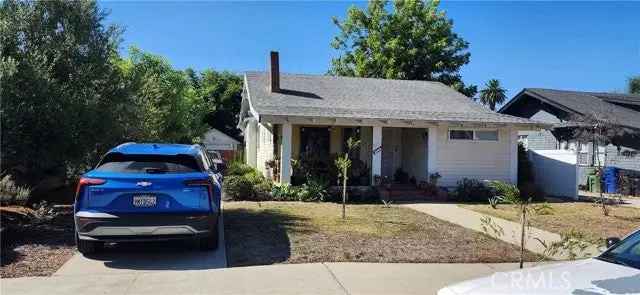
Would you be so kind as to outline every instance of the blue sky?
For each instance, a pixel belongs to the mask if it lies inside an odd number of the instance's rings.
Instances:
[[[481,85],[491,78],[498,78],[508,90],[509,98],[525,87],[540,87],[592,91],[625,91],[626,78],[640,73],[640,2],[444,2],[440,6],[454,22],[454,30],[470,43],[471,62],[461,70],[465,82]],[[337,31],[331,20],[332,15],[343,19],[350,5],[365,6],[366,2],[348,2],[344,1],[322,2],[164,2],[101,2],[100,6],[112,12],[106,21],[120,24],[126,29],[121,51],[125,53],[128,46],[135,45],[146,51],[165,56],[178,68],[185,68],[227,70],[239,73],[248,70],[265,70],[269,50],[280,50],[281,68],[282,72],[321,74],[327,72],[331,57],[338,53],[329,46]]]

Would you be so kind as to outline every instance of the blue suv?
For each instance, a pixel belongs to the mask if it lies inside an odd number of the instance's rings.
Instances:
[[[107,152],[96,167],[82,176],[77,186],[74,214],[77,247],[80,253],[87,254],[100,250],[105,242],[117,242],[182,239],[197,239],[202,250],[217,249],[218,239],[217,221],[220,213],[221,191],[220,176],[202,148],[198,145],[125,143],[114,148]]]

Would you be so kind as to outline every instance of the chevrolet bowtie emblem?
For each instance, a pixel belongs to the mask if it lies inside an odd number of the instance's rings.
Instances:
[[[152,184],[151,182],[143,181],[139,182],[137,182],[137,186],[146,187],[151,186]]]

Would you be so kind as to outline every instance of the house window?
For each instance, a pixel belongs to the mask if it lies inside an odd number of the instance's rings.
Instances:
[[[498,141],[498,130],[449,130],[449,140],[462,140],[491,141]]]
[[[474,136],[472,130],[450,130],[449,133],[449,139],[452,140],[473,140]]]
[[[476,140],[485,141],[498,141],[498,131],[496,130],[479,130],[475,131],[475,138]]]

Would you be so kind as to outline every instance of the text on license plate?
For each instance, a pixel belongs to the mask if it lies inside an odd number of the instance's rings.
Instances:
[[[138,196],[133,196],[133,206],[136,207],[155,207],[156,205],[156,196],[152,195],[136,195]]]

